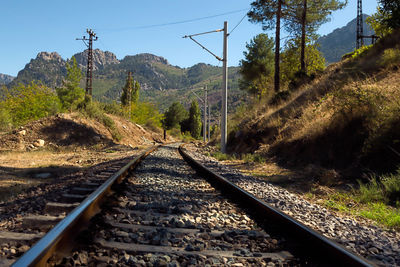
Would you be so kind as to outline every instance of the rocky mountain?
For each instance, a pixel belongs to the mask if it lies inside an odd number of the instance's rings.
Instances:
[[[44,84],[50,87],[55,87],[61,84],[63,78],[66,74],[66,67],[65,69],[66,61],[56,52],[40,52],[35,59],[31,59],[31,61],[25,66],[23,70],[19,71],[17,76],[8,86],[13,86],[19,83],[27,84],[33,81],[40,81]]]
[[[327,35],[320,37],[317,42],[320,46],[319,49],[325,57],[327,64],[340,61],[342,56],[347,53],[354,51],[356,44],[356,35],[357,21],[358,20],[354,19],[345,26],[341,28],[336,29],[331,33]],[[363,14],[363,20],[364,24],[363,27],[364,35],[369,36],[375,34],[371,27],[365,22],[369,15]],[[367,39],[363,42],[366,44],[371,44],[371,39]]]
[[[94,49],[93,52],[93,68],[94,70],[98,70],[105,67],[106,65],[113,64],[118,64],[119,60],[117,59],[116,55],[108,51],[103,51],[99,49]],[[81,69],[86,70],[87,64],[88,49],[83,52],[73,55],[76,59],[78,65]]]
[[[165,58],[146,53],[130,56],[126,56],[120,60],[111,52],[95,49],[93,52],[94,56],[93,89],[93,94],[94,98],[105,102],[118,101],[121,93],[121,89],[125,83],[128,71],[132,72],[134,79],[140,83],[142,89],[141,99],[155,103],[162,110],[166,108],[174,101],[189,101],[188,99],[196,97],[190,91],[191,88],[198,88],[203,86],[207,83],[210,89],[209,94],[216,105],[219,99],[222,77],[222,68],[202,63],[197,64],[189,68],[181,68],[170,64]],[[66,64],[70,59],[64,60],[57,52],[41,52],[25,66],[25,68],[19,72],[17,77],[8,86],[12,86],[19,83],[28,83],[32,81],[39,81],[48,86],[54,88],[61,86],[63,78],[66,76]],[[228,100],[232,103],[239,99],[244,97],[245,93],[238,89],[238,67],[231,67],[229,70],[229,79],[230,91]],[[87,62],[87,51],[73,55],[77,61],[78,65],[82,70],[83,78],[81,84],[84,88],[86,66]],[[230,106],[233,108],[237,105],[233,104]]]
[[[10,83],[15,77],[9,75],[3,74],[0,73],[0,85],[6,85]]]

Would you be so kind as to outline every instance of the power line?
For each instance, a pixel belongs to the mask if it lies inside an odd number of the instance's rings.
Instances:
[[[247,7],[246,9],[244,9],[236,10],[219,14],[213,15],[197,18],[186,20],[179,21],[167,23],[157,24],[148,25],[133,27],[120,28],[110,29],[98,29],[96,30],[105,31],[119,31],[132,30],[145,29],[159,27],[182,24],[199,21],[214,18],[232,14],[239,13],[244,11],[248,11]],[[242,21],[244,18],[243,16]]]
[[[247,11],[245,14],[235,27],[234,27],[228,35],[232,35],[231,34],[242,22],[247,15],[248,13]],[[250,11],[250,10],[251,9],[247,10]]]

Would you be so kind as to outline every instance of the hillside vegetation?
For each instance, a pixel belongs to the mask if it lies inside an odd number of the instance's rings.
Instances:
[[[253,105],[251,112],[246,111],[236,115],[237,123],[231,130],[228,142],[229,153],[259,153],[265,155],[278,157],[281,163],[290,166],[304,166],[309,164],[318,165],[324,168],[340,170],[350,174],[358,175],[360,171],[372,169],[383,172],[389,172],[395,170],[398,158],[394,151],[400,151],[400,89],[398,85],[400,81],[399,66],[400,62],[399,31],[381,40],[377,45],[339,63],[329,66],[325,72],[310,83],[304,85],[292,92],[289,100],[274,106],[268,105],[262,102]]]

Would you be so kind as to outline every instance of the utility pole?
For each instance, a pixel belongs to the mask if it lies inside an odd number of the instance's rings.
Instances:
[[[363,23],[362,4],[362,0],[358,0],[357,3],[357,24],[356,49],[357,49],[361,48],[364,44],[363,39],[364,38],[363,33]]]
[[[362,0],[358,0],[357,3],[357,34],[356,49],[358,49],[364,46],[364,39],[371,39],[372,44],[375,44],[376,40],[380,39],[379,38],[378,36],[374,35],[366,35],[365,37],[363,30],[363,19],[362,4]]]
[[[205,92],[205,97],[203,100],[197,93],[193,91],[195,90],[191,90],[191,91],[198,99],[202,104],[203,102],[203,141],[206,142],[206,131],[207,113],[207,109],[206,111],[207,103],[207,92]]]
[[[82,40],[88,48],[87,71],[86,78],[86,95],[92,97],[92,85],[93,65],[93,41],[97,41],[99,39],[98,38],[95,33],[91,29],[87,29],[87,33],[89,34],[89,38],[86,38],[86,36],[83,36],[83,38],[76,38],[76,40]],[[85,42],[88,41],[88,43]]]
[[[223,62],[223,74],[222,97],[221,120],[221,152],[226,154],[227,134],[227,92],[228,82],[227,59],[228,55],[227,51],[228,47],[228,23],[226,20],[224,23],[224,28],[222,29],[201,33],[197,34],[189,35],[184,36],[183,38],[189,38],[205,50],[212,55],[218,60]],[[206,34],[213,33],[216,32],[224,32],[223,39],[224,39],[223,44],[223,60],[193,38],[195,36],[203,35]]]
[[[134,79],[131,79],[132,75],[132,72],[130,71],[128,71],[128,91],[129,107],[129,117],[130,121],[132,119],[131,115],[132,107],[132,91],[133,83],[130,87],[129,85],[130,81]]]
[[[205,86],[204,104],[204,114],[203,131],[203,141],[206,142],[207,140],[207,86]]]
[[[223,78],[222,99],[222,111],[221,132],[221,151],[222,153],[226,153],[227,136],[227,90],[228,82],[227,63],[227,59],[228,53],[227,55],[228,41],[228,23],[226,20],[224,23],[224,32],[223,53]]]

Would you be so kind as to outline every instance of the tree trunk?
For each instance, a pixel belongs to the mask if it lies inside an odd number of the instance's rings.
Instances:
[[[274,86],[275,92],[279,92],[280,88],[280,24],[281,14],[282,4],[282,0],[278,0],[278,3],[276,15],[276,35],[275,40],[276,44],[275,49],[275,69]]]
[[[303,6],[302,23],[302,27],[301,46],[301,59],[300,57],[301,65],[301,72],[306,73],[305,55],[306,39],[306,25],[307,7],[307,0],[303,0]]]

